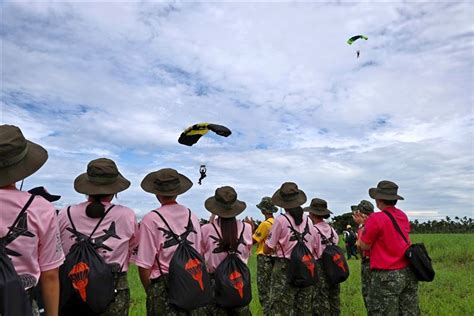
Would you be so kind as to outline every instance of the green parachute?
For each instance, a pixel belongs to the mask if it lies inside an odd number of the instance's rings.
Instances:
[[[356,41],[360,39],[368,40],[368,37],[364,35],[355,35],[348,39],[347,42],[350,46],[351,45]],[[357,50],[356,53],[357,58],[361,57],[360,56],[360,50]]]
[[[351,45],[356,41],[360,39],[368,40],[368,37],[364,35],[355,35],[357,36],[353,36],[347,40],[347,42],[350,46]]]

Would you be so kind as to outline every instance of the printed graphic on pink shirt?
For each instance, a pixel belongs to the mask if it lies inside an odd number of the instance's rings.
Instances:
[[[55,210],[52,204],[41,197],[37,196],[34,198],[24,214],[19,217],[21,211],[31,197],[30,193],[13,189],[0,189],[0,205],[2,205],[2,216],[0,216],[0,243],[2,243],[7,254],[12,261],[13,265],[21,280],[23,285],[26,289],[35,286],[39,279],[41,272],[51,270],[59,267],[64,260],[64,256],[61,245],[57,219]]]
[[[103,249],[106,251],[113,251],[114,249],[104,244],[104,242],[108,240],[109,238],[122,239],[116,234],[115,225],[115,221],[112,221],[109,228],[103,230],[103,235],[98,236],[91,239],[91,242],[95,249]],[[76,241],[86,240],[90,237],[78,231],[77,231],[70,227],[65,228],[69,231],[76,237]]]
[[[92,236],[91,241],[94,247],[107,263],[112,265],[112,269],[116,272],[123,271],[127,271],[129,264],[132,260],[133,249],[137,247],[138,243],[138,226],[134,211],[122,205],[115,205],[110,210]],[[77,241],[87,239],[93,231],[100,219],[90,218],[86,214],[85,210],[89,202],[84,202],[70,207],[70,214],[76,230],[73,227],[67,214],[67,208],[61,210],[58,216],[64,252],[68,253],[70,249]],[[113,205],[109,203],[105,203],[106,210]]]

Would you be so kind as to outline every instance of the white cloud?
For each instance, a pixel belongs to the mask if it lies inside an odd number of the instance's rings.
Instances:
[[[199,164],[206,163],[209,171],[203,186],[196,186],[182,199],[204,217],[203,201],[220,185],[235,185],[240,197],[248,202],[250,215],[259,215],[254,206],[263,195],[271,195],[283,181],[294,180],[312,197],[324,197],[336,213],[344,212],[357,201],[367,197],[367,189],[383,179],[396,180],[406,198],[401,207],[458,215],[473,216],[472,70],[474,25],[469,21],[474,9],[469,3],[384,4],[374,3],[328,5],[312,3],[199,3],[187,4],[92,2],[58,2],[24,3],[2,3],[2,86],[1,121],[21,126],[26,136],[44,145],[50,151],[50,162],[26,183],[45,185],[65,196],[62,203],[76,202],[83,198],[72,190],[72,182],[91,159],[104,156],[115,159],[123,173],[132,180],[132,188],[120,195],[120,201],[146,213],[155,203],[154,197],[141,191],[139,184],[145,173],[169,165],[197,180]],[[230,126],[234,134],[226,139],[207,137],[190,149],[177,144],[179,133],[190,124],[202,121],[215,122]],[[351,47],[344,42],[355,33],[366,34],[370,39]],[[361,49],[361,58],[355,58],[355,49]]]

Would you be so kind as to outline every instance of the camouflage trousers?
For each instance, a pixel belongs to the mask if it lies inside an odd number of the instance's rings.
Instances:
[[[211,304],[206,307],[206,315],[211,316],[250,316],[252,315],[250,311],[249,306],[241,307],[243,308],[225,309],[220,307],[214,304]],[[202,315],[204,314],[200,314],[198,315]]]
[[[271,315],[270,305],[271,301],[270,296],[271,280],[274,261],[273,257],[262,255],[257,255],[257,283],[259,300],[262,307],[263,313],[264,316]]]
[[[311,316],[311,295],[313,290],[313,286],[302,288],[294,287],[287,282],[287,273],[289,262],[289,260],[281,258],[275,258],[275,261],[272,272],[272,278],[270,295],[271,299],[271,313],[275,316]]]
[[[322,261],[318,259],[316,269],[318,279],[317,283],[314,287],[312,298],[312,314],[314,315],[327,316],[340,315],[340,285],[338,284],[334,285],[330,284],[326,273],[323,268]]]
[[[392,316],[405,315],[420,315],[418,296],[418,281],[411,269],[409,267],[399,270],[371,270],[371,280],[367,298],[368,312],[369,316],[376,315]]]
[[[169,304],[167,288],[165,283],[166,275],[165,277],[161,277],[151,284],[147,290],[146,308],[147,312],[147,316],[160,316],[164,315],[175,316],[198,316],[207,314],[207,309],[205,307],[196,309],[190,312],[180,310]],[[184,292],[183,295],[187,295]]]
[[[371,280],[370,259],[368,258],[363,258],[361,262],[361,290],[365,307],[368,308],[367,305],[367,299]]]
[[[130,304],[130,292],[128,283],[127,274],[124,274],[116,277],[116,283],[115,287],[116,291],[116,295],[114,299],[107,309],[101,316],[128,316]]]

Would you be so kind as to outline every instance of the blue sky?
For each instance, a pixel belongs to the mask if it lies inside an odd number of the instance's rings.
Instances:
[[[323,3],[217,3],[91,2],[8,2],[2,2],[1,122],[20,126],[27,138],[46,146],[50,157],[45,167],[25,182],[25,188],[43,184],[52,192],[64,196],[57,206],[79,202],[85,198],[73,190],[74,177],[85,171],[88,161],[100,157],[108,157],[116,161],[121,171],[132,183],[131,188],[119,195],[119,202],[133,208],[140,216],[156,206],[155,197],[142,191],[139,185],[146,173],[165,167],[174,167],[195,181],[194,187],[179,200],[201,216],[208,217],[202,203],[221,185],[232,185],[249,207],[244,215],[259,217],[255,206],[263,195],[271,195],[285,181],[294,181],[311,197],[325,198],[335,214],[348,212],[351,205],[368,198],[368,189],[384,179],[396,181],[405,200],[399,204],[412,218],[427,219],[449,216],[473,216],[473,92],[474,6],[470,3],[416,3],[376,2],[327,4]],[[231,128],[233,133],[230,138],[206,137],[190,148],[177,144],[177,138],[184,128],[196,122],[221,123]],[[208,175],[202,186],[197,185],[199,164],[208,165]],[[370,39],[350,46],[345,41],[354,34],[366,34]],[[362,57],[355,58],[359,48]]]

